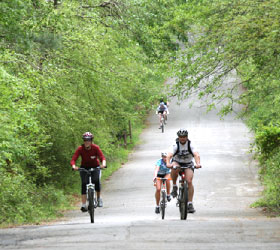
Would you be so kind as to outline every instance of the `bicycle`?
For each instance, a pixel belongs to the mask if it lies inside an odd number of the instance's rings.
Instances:
[[[86,193],[88,205],[88,211],[90,215],[91,224],[92,223],[94,223],[94,211],[97,207],[97,200],[95,188],[95,184],[93,183],[92,182],[92,173],[98,169],[102,169],[99,167],[95,167],[97,168],[84,169],[86,168],[79,168],[78,171],[80,172],[84,172],[87,174],[86,177],[89,178],[89,182],[86,186]],[[107,168],[106,166],[105,168]]]
[[[180,164],[180,166],[176,167],[173,168],[175,169],[180,168],[179,177],[179,182],[180,186],[179,189],[179,193],[177,197],[177,202],[176,206],[179,206],[180,217],[182,221],[187,219],[188,208],[187,210],[188,202],[188,184],[185,178],[185,169],[189,168],[189,165],[187,164]],[[196,165],[195,168],[197,168]]]
[[[167,180],[171,180],[171,178],[169,178],[157,177],[157,179],[162,181],[161,193],[160,208],[161,213],[162,217],[163,220],[165,216],[165,209],[167,206],[167,199],[166,182]]]

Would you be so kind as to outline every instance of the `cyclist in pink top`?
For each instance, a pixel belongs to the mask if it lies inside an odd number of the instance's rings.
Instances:
[[[81,167],[87,169],[99,167],[104,169],[106,166],[106,160],[101,150],[97,145],[92,143],[93,135],[89,132],[83,133],[84,144],[78,147],[74,154],[70,163],[73,170],[77,171],[80,168],[76,166],[76,161],[80,155],[82,159],[81,163]],[[97,193],[98,206],[102,208],[103,204],[101,197],[101,185],[100,181],[101,177],[101,172],[99,168],[98,170],[93,172],[92,181],[95,185],[95,189]],[[82,184],[81,187],[82,201],[82,205],[81,209],[83,213],[87,211],[86,202],[86,186],[87,182],[86,173],[80,171],[81,180]],[[102,164],[100,165],[100,160]]]

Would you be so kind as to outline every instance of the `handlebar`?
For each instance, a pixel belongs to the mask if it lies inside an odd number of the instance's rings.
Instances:
[[[97,169],[102,169],[100,170],[107,168],[107,166],[106,166],[103,168],[102,168],[100,166],[93,168],[93,167],[88,169],[84,168],[82,168],[80,167],[77,171],[81,172],[85,172],[90,173],[88,172],[93,172]],[[73,167],[72,170],[73,171],[74,171]]]
[[[156,177],[156,179],[163,180],[172,180],[172,178],[168,178]]]
[[[191,167],[187,166],[189,167],[186,166],[174,166],[171,168],[175,170],[178,169],[186,169]],[[195,170],[196,169],[202,168],[201,164],[200,167],[194,166]]]

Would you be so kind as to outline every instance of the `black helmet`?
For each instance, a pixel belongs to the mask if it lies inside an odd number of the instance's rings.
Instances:
[[[84,141],[85,140],[92,140],[93,138],[93,137],[92,133],[88,132],[85,132],[82,137]]]
[[[188,131],[185,129],[180,129],[177,133],[178,137],[188,136]]]

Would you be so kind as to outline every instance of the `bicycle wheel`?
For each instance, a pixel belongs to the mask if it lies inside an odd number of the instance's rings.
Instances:
[[[166,197],[166,193],[164,192],[162,192],[162,197],[160,207],[161,205],[161,209],[162,219],[164,219],[165,215],[165,211]]]
[[[92,223],[94,223],[94,190],[90,189],[88,191],[88,198],[89,204],[88,211],[90,215],[91,224]]]
[[[180,204],[179,202],[180,216],[181,220],[186,220],[187,218],[187,210],[188,194],[188,190],[187,183],[185,183],[183,187],[181,189]]]
[[[161,127],[162,129],[162,133],[164,133],[164,122],[162,121]]]

